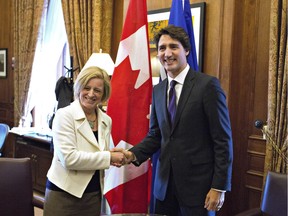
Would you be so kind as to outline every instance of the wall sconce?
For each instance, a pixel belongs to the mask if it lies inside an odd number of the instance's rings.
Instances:
[[[92,54],[84,66],[82,70],[83,70],[88,67],[92,66],[96,66],[101,68],[105,70],[108,74],[109,76],[113,76],[112,75],[114,71],[114,67],[115,67],[114,63],[112,59],[108,53],[102,53],[102,49],[100,49],[100,53],[92,53]]]

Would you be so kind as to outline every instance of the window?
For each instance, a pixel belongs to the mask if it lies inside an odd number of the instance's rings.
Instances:
[[[34,108],[34,115],[29,117],[32,120],[30,121],[36,128],[47,129],[48,127],[48,121],[54,110],[57,105],[56,103],[55,88],[57,80],[62,76],[65,76],[67,71],[64,67],[70,68],[70,58],[68,41],[64,21],[61,1],[57,0],[50,0],[47,12],[43,12],[34,59],[32,70],[31,78],[26,106],[26,110],[30,111]]]

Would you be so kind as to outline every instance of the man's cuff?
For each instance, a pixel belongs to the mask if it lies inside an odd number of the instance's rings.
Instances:
[[[219,192],[224,192],[225,194],[226,190],[218,190],[220,189],[210,188],[213,190]]]

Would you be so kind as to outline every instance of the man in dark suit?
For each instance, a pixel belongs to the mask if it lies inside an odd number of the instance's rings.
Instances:
[[[156,198],[155,213],[159,214],[172,215],[198,216],[215,215],[215,211],[219,211],[224,202],[225,192],[231,190],[232,156],[232,139],[228,109],[226,105],[226,98],[217,78],[198,72],[193,71],[186,62],[190,49],[189,37],[182,28],[170,25],[160,30],[155,39],[159,60],[166,70],[168,77],[154,87],[149,131],[146,137],[138,144],[125,153],[128,161],[138,166],[151,157],[159,148],[161,152],[157,165],[154,186],[154,194]],[[175,89],[177,110],[174,119],[170,120],[169,110],[170,106],[169,93],[172,80],[176,81]]]

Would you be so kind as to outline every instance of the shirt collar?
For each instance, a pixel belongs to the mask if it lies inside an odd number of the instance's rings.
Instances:
[[[184,83],[184,81],[188,72],[190,68],[189,64],[187,64],[185,68],[183,68],[185,69],[181,71],[174,79],[178,83],[183,85]],[[168,77],[168,82],[170,86],[170,83],[173,79],[169,76]]]

